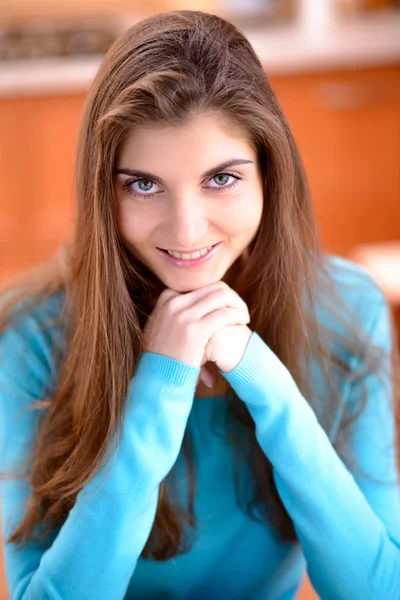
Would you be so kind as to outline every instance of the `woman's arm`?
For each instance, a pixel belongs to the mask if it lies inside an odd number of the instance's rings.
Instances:
[[[247,406],[256,426],[257,441],[273,466],[274,480],[283,503],[292,520],[306,559],[309,576],[318,594],[327,600],[400,600],[400,491],[395,456],[395,433],[390,381],[389,389],[373,375],[368,375],[365,382],[368,387],[368,405],[358,420],[353,440],[356,457],[368,474],[380,480],[375,482],[361,476],[352,476],[334,449],[310,406],[301,394],[287,369],[257,334],[253,333],[240,363],[229,373],[221,372]],[[390,340],[388,308],[381,303],[370,340],[386,349]],[[349,392],[348,401],[359,392],[356,385]]]
[[[167,357],[152,353],[143,353],[129,391],[128,407],[119,446],[110,462],[97,473],[79,493],[76,502],[52,543],[45,549],[32,541],[25,549],[5,544],[5,540],[20,520],[25,510],[30,488],[22,480],[5,481],[1,483],[3,541],[7,581],[11,600],[76,600],[80,598],[100,600],[122,600],[153,525],[157,506],[159,485],[171,469],[179,453],[200,370]],[[1,433],[0,470],[7,470],[19,464],[28,454],[36,425],[37,411],[20,411],[42,396],[49,376],[49,345],[33,318],[27,317],[20,329],[7,331],[0,339],[0,393]]]

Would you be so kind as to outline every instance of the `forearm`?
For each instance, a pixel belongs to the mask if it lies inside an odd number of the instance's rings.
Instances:
[[[289,373],[260,337],[254,333],[239,367],[224,375],[241,399],[246,403],[256,426],[256,437],[263,451],[272,464],[275,482],[282,501],[292,520],[307,561],[310,577],[319,594],[324,598],[347,600],[386,598],[397,600],[400,596],[400,549],[398,543],[390,538],[384,524],[370,505],[334,449],[311,408],[299,391]],[[393,499],[398,489],[393,481]]]
[[[52,599],[73,600],[80,598],[102,600],[122,600],[153,525],[157,507],[159,486],[172,467],[178,456],[192,403],[199,370],[159,355],[146,353],[142,358],[129,392],[127,410],[120,437],[116,437],[118,447],[106,463],[82,489],[53,543],[44,553],[37,567],[26,580],[20,579],[13,595],[17,599],[47,599],[46,592]]]

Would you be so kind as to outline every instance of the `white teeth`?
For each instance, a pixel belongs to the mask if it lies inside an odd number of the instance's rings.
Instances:
[[[175,252],[174,252],[167,250],[168,253],[176,258],[183,260],[193,260],[198,258],[208,253],[212,246],[191,254],[182,254]]]

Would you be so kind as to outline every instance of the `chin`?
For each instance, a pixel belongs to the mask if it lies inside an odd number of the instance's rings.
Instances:
[[[209,284],[200,284],[202,283],[196,284],[197,283],[190,284],[186,284],[182,282],[181,284],[174,283],[168,284],[168,282],[165,282],[165,285],[170,289],[179,293],[188,293],[204,287]],[[211,284],[212,282],[209,283]]]
[[[170,282],[164,278],[163,282],[168,288],[173,290],[179,293],[187,293],[204,287],[215,283],[218,281],[222,280],[222,277],[217,277],[213,276],[207,277],[206,273],[201,277],[197,276],[193,274],[191,281],[179,280],[179,278],[171,278]]]

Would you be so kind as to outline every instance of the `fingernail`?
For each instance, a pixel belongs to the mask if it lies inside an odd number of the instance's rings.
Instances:
[[[207,387],[212,388],[213,386],[214,380],[214,376],[207,370],[206,370],[203,372],[202,379],[204,383]]]

